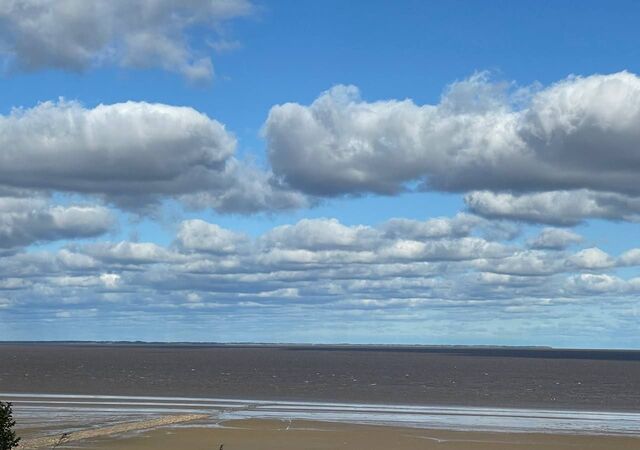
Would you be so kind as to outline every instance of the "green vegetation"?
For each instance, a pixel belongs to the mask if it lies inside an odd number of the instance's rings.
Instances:
[[[18,446],[20,439],[15,433],[13,429],[15,422],[12,416],[12,404],[0,401],[0,450],[10,450]]]

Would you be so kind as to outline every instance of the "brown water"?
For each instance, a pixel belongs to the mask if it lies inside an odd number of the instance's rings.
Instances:
[[[247,347],[205,345],[7,344],[0,344],[0,392],[173,396],[353,402],[399,404],[489,406],[531,408],[640,411],[640,352],[527,349],[313,346]]]

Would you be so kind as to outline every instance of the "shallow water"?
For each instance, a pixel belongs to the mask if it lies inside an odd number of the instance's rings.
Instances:
[[[450,407],[314,402],[266,401],[262,400],[170,397],[32,394],[0,393],[0,397],[13,402],[16,418],[21,428],[39,427],[62,432],[92,426],[144,419],[170,414],[187,413],[205,413],[211,416],[210,426],[232,419],[252,419],[303,420],[399,426],[420,428],[458,430],[592,434],[615,434],[640,435],[640,413],[591,411],[550,410],[515,408]]]

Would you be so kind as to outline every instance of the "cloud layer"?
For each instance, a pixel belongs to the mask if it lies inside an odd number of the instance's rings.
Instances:
[[[0,312],[18,322],[22,311],[30,310],[32,318],[52,316],[62,312],[74,317],[135,318],[135,324],[161,317],[180,326],[240,320],[250,335],[262,325],[287,323],[294,328],[331,319],[332,323],[348,323],[357,328],[373,320],[391,324],[399,319],[407,328],[427,321],[437,328],[440,321],[454,320],[472,327],[475,321],[509,320],[517,322],[524,312],[528,318],[551,318],[562,321],[565,314],[570,314],[574,325],[582,323],[574,317],[608,299],[607,310],[610,320],[622,321],[640,292],[639,278],[620,274],[619,269],[640,265],[640,250],[634,249],[617,256],[589,246],[566,250],[567,245],[580,245],[580,236],[561,229],[546,229],[519,242],[481,236],[487,221],[475,216],[463,215],[419,221],[393,219],[377,226],[359,225],[348,226],[333,218],[307,219],[274,228],[255,238],[202,220],[182,221],[171,245],[129,241],[69,244],[60,250],[17,253],[0,258],[0,297],[11,299]]]
[[[19,69],[30,71],[52,68],[76,71],[83,71],[95,65],[111,63],[127,67],[140,68],[157,67],[179,73],[191,81],[198,82],[211,80],[214,74],[214,68],[210,58],[192,48],[188,31],[200,27],[213,31],[225,21],[252,13],[253,7],[248,0],[147,0],[134,4],[124,1],[97,0],[89,2],[78,0],[7,0],[0,5],[0,51]]]

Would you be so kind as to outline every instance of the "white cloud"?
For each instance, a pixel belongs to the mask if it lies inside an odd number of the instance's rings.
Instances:
[[[277,227],[267,233],[262,240],[265,244],[276,247],[310,250],[323,250],[357,248],[365,249],[371,246],[378,237],[378,232],[369,227],[360,225],[349,227],[342,224],[335,219],[304,219],[293,225],[285,225]]]
[[[299,294],[298,289],[294,288],[282,288],[284,289],[279,289],[271,291],[260,292],[257,296],[259,297],[276,298],[298,298]]]
[[[209,57],[190,47],[189,31],[197,27],[203,27],[210,35],[224,21],[250,14],[254,8],[248,0],[191,0],[187,2],[175,0],[149,0],[133,4],[120,0],[8,0],[0,4],[0,50],[16,68],[29,71],[52,68],[76,71],[82,71],[92,66],[112,63],[122,66],[140,68],[157,67],[182,74],[192,82],[210,81],[214,74],[213,65]]]
[[[582,250],[570,257],[568,260],[580,269],[595,270],[611,268],[615,265],[615,260],[605,252],[596,247],[586,249]]]
[[[358,90],[353,86],[338,86],[322,94],[310,107],[291,103],[276,106],[271,109],[264,130],[268,143],[270,160],[276,174],[281,175],[293,186],[309,193],[320,195],[333,195],[358,192],[395,193],[403,190],[408,181],[420,180],[446,170],[455,173],[468,164],[481,168],[507,151],[514,143],[502,141],[513,137],[506,124],[510,116],[503,108],[493,111],[493,101],[471,113],[457,113],[463,106],[444,101],[440,106],[427,105],[419,106],[408,100],[367,103],[360,99]],[[488,85],[482,77],[474,77],[467,82],[481,89]]]
[[[100,263],[95,259],[88,255],[71,251],[67,249],[61,249],[56,256],[56,258],[64,270],[90,270],[99,267]]]
[[[618,263],[623,266],[631,266],[640,265],[640,248],[633,248],[623,253],[618,259]]]
[[[529,321],[545,320],[594,306],[614,317],[636,304],[640,283],[637,278],[625,279],[617,269],[619,265],[635,263],[633,250],[616,259],[595,248],[572,254],[556,248],[527,249],[527,242],[494,240],[468,235],[465,226],[461,235],[442,233],[417,240],[412,226],[403,237],[400,226],[390,234],[385,223],[377,227],[344,224],[333,218],[300,221],[287,226],[279,226],[252,238],[201,220],[186,220],[177,228],[175,241],[167,247],[147,242],[77,243],[56,251],[15,252],[0,258],[0,295],[10,300],[3,308],[3,319],[18,320],[26,313],[50,317],[53,311],[81,312],[95,310],[96,317],[166,317],[167,313],[178,323],[253,317],[259,322],[278,319],[294,323],[302,317],[325,318],[329,315],[371,318],[371,313],[387,321],[400,317],[416,321],[443,316],[464,320],[503,320],[505,314],[526,313]],[[454,218],[439,218],[437,223],[456,223]]]
[[[445,239],[422,242],[401,239],[391,242],[380,250],[381,255],[388,258],[401,260],[434,261],[452,261],[471,260],[483,258],[496,258],[507,254],[508,250],[504,245],[476,237],[464,237],[457,239]]]
[[[0,249],[9,249],[28,245],[32,243],[68,239],[94,237],[106,233],[115,225],[115,217],[108,209],[100,206],[83,206],[79,205],[63,206],[50,206],[45,198],[28,198],[0,197]]]
[[[143,243],[122,241],[118,243],[100,243],[87,246],[84,251],[90,256],[96,260],[118,264],[146,264],[164,262],[178,257],[166,249],[154,243],[146,242]]]
[[[268,174],[234,159],[236,140],[220,123],[191,108],[140,102],[130,102],[86,108],[75,102],[43,102],[32,109],[17,109],[0,118],[0,156],[3,162],[0,166],[0,185],[8,189],[23,189],[70,192],[97,195],[126,209],[140,209],[148,207],[163,198],[177,198],[197,207],[211,207],[227,212],[253,212],[257,210],[275,210],[301,206],[306,201],[303,196],[280,189]]]
[[[476,216],[461,213],[451,218],[445,217],[440,217],[421,221],[398,218],[394,218],[387,221],[382,228],[388,236],[398,236],[411,239],[418,240],[448,237],[460,237],[469,235],[473,229],[484,223],[482,219]]]
[[[0,145],[4,162],[0,168],[0,183],[9,186],[119,195],[178,193],[192,190],[192,180],[201,180],[213,173],[220,173],[226,160],[233,155],[236,143],[234,137],[227,132],[221,124],[190,108],[146,103],[128,102],[87,109],[74,102],[44,102],[31,109],[15,109],[11,114],[0,118]]]
[[[615,276],[604,274],[580,274],[569,277],[566,284],[566,288],[572,291],[584,293],[609,294],[614,294],[626,288],[626,284],[625,281]]]
[[[119,285],[121,280],[121,276],[117,274],[109,273],[104,273],[99,276],[100,281],[103,283],[104,287],[109,288],[115,288]]]
[[[196,219],[182,222],[179,228],[176,241],[181,248],[190,251],[208,252],[216,254],[236,253],[248,240],[248,236],[225,229],[215,224]]]
[[[274,172],[293,187],[313,195],[330,196],[371,192],[393,194],[407,189],[409,184],[417,182],[430,189],[445,191],[491,191],[470,194],[467,200],[474,211],[484,211],[490,199],[495,210],[501,202],[505,217],[561,224],[573,224],[585,217],[626,218],[637,213],[639,189],[637,182],[640,159],[636,150],[640,142],[640,78],[630,72],[569,78],[530,94],[522,107],[521,92],[511,93],[508,85],[491,84],[484,73],[451,85],[439,104],[419,106],[409,100],[363,101],[354,86],[338,86],[324,93],[309,106],[288,103],[272,107],[264,128],[270,159]],[[538,208],[533,213],[513,212],[508,202],[536,202]],[[566,205],[573,196],[579,200],[565,213],[551,201],[561,199]],[[520,198],[513,193],[527,193],[550,196]],[[589,198],[590,192],[597,193],[597,198]]]
[[[529,245],[533,248],[538,249],[563,250],[571,245],[579,243],[582,241],[582,237],[575,233],[565,229],[551,228],[544,228],[536,237],[528,241]]]
[[[187,205],[196,209],[212,208],[220,212],[247,214],[264,211],[277,211],[307,207],[313,205],[314,201],[301,193],[290,189],[278,182],[269,171],[262,170],[250,164],[231,159],[226,164],[223,172],[214,180],[210,180],[212,185],[210,189],[182,195],[178,198]]]
[[[110,277],[106,275],[96,276],[92,275],[88,276],[74,276],[62,275],[64,276],[50,277],[47,281],[53,285],[68,288],[103,286],[108,283],[113,283],[115,279],[113,276]]]
[[[640,90],[640,81],[633,73],[570,78],[530,94],[523,107],[515,106],[521,95],[511,92],[509,85],[491,84],[484,73],[450,85],[439,104],[418,106],[409,100],[364,102],[354,87],[339,86],[323,94],[309,106],[289,103],[272,107],[264,127],[271,167],[261,168],[235,159],[236,139],[222,124],[191,108],[132,102],[86,108],[72,101],[46,102],[30,109],[17,109],[0,118],[0,141],[3,163],[0,167],[0,189],[58,191],[95,195],[124,208],[142,211],[165,198],[174,198],[193,208],[212,208],[225,213],[248,213],[307,207],[316,203],[319,196],[370,193],[394,194],[418,183],[428,189],[466,192],[465,201],[470,211],[483,217],[570,226],[590,217],[618,220],[640,220],[640,191],[636,188],[633,149],[640,141],[630,119],[640,115],[632,101]],[[464,235],[478,218],[462,215],[452,221],[434,219],[424,224],[391,220],[386,228],[403,227],[425,237],[446,233]],[[610,109],[605,112],[598,110],[602,95],[608,99]],[[486,233],[499,228],[487,226]]]
[[[1,280],[0,281],[0,290],[6,290],[23,289],[28,287],[32,284],[28,280],[21,278],[6,278]]]
[[[555,274],[564,270],[562,265],[563,261],[556,256],[543,251],[535,250],[518,251],[499,259],[493,261],[484,259],[480,260],[475,263],[476,267],[481,270],[501,274],[523,276],[531,276],[550,275]]]
[[[474,191],[465,195],[464,200],[469,209],[474,213],[492,219],[506,219],[538,223],[545,223],[563,226],[573,226],[590,217],[603,219],[636,221],[640,220],[640,197],[632,197],[620,194],[610,193],[600,193],[582,189],[574,191],[555,191],[527,194],[495,193],[488,191]]]
[[[529,275],[531,275],[531,270],[529,270],[527,275],[513,275],[503,273],[487,272],[478,273],[477,280],[480,284],[494,286],[505,286],[530,285],[535,283],[535,278],[533,281]]]

